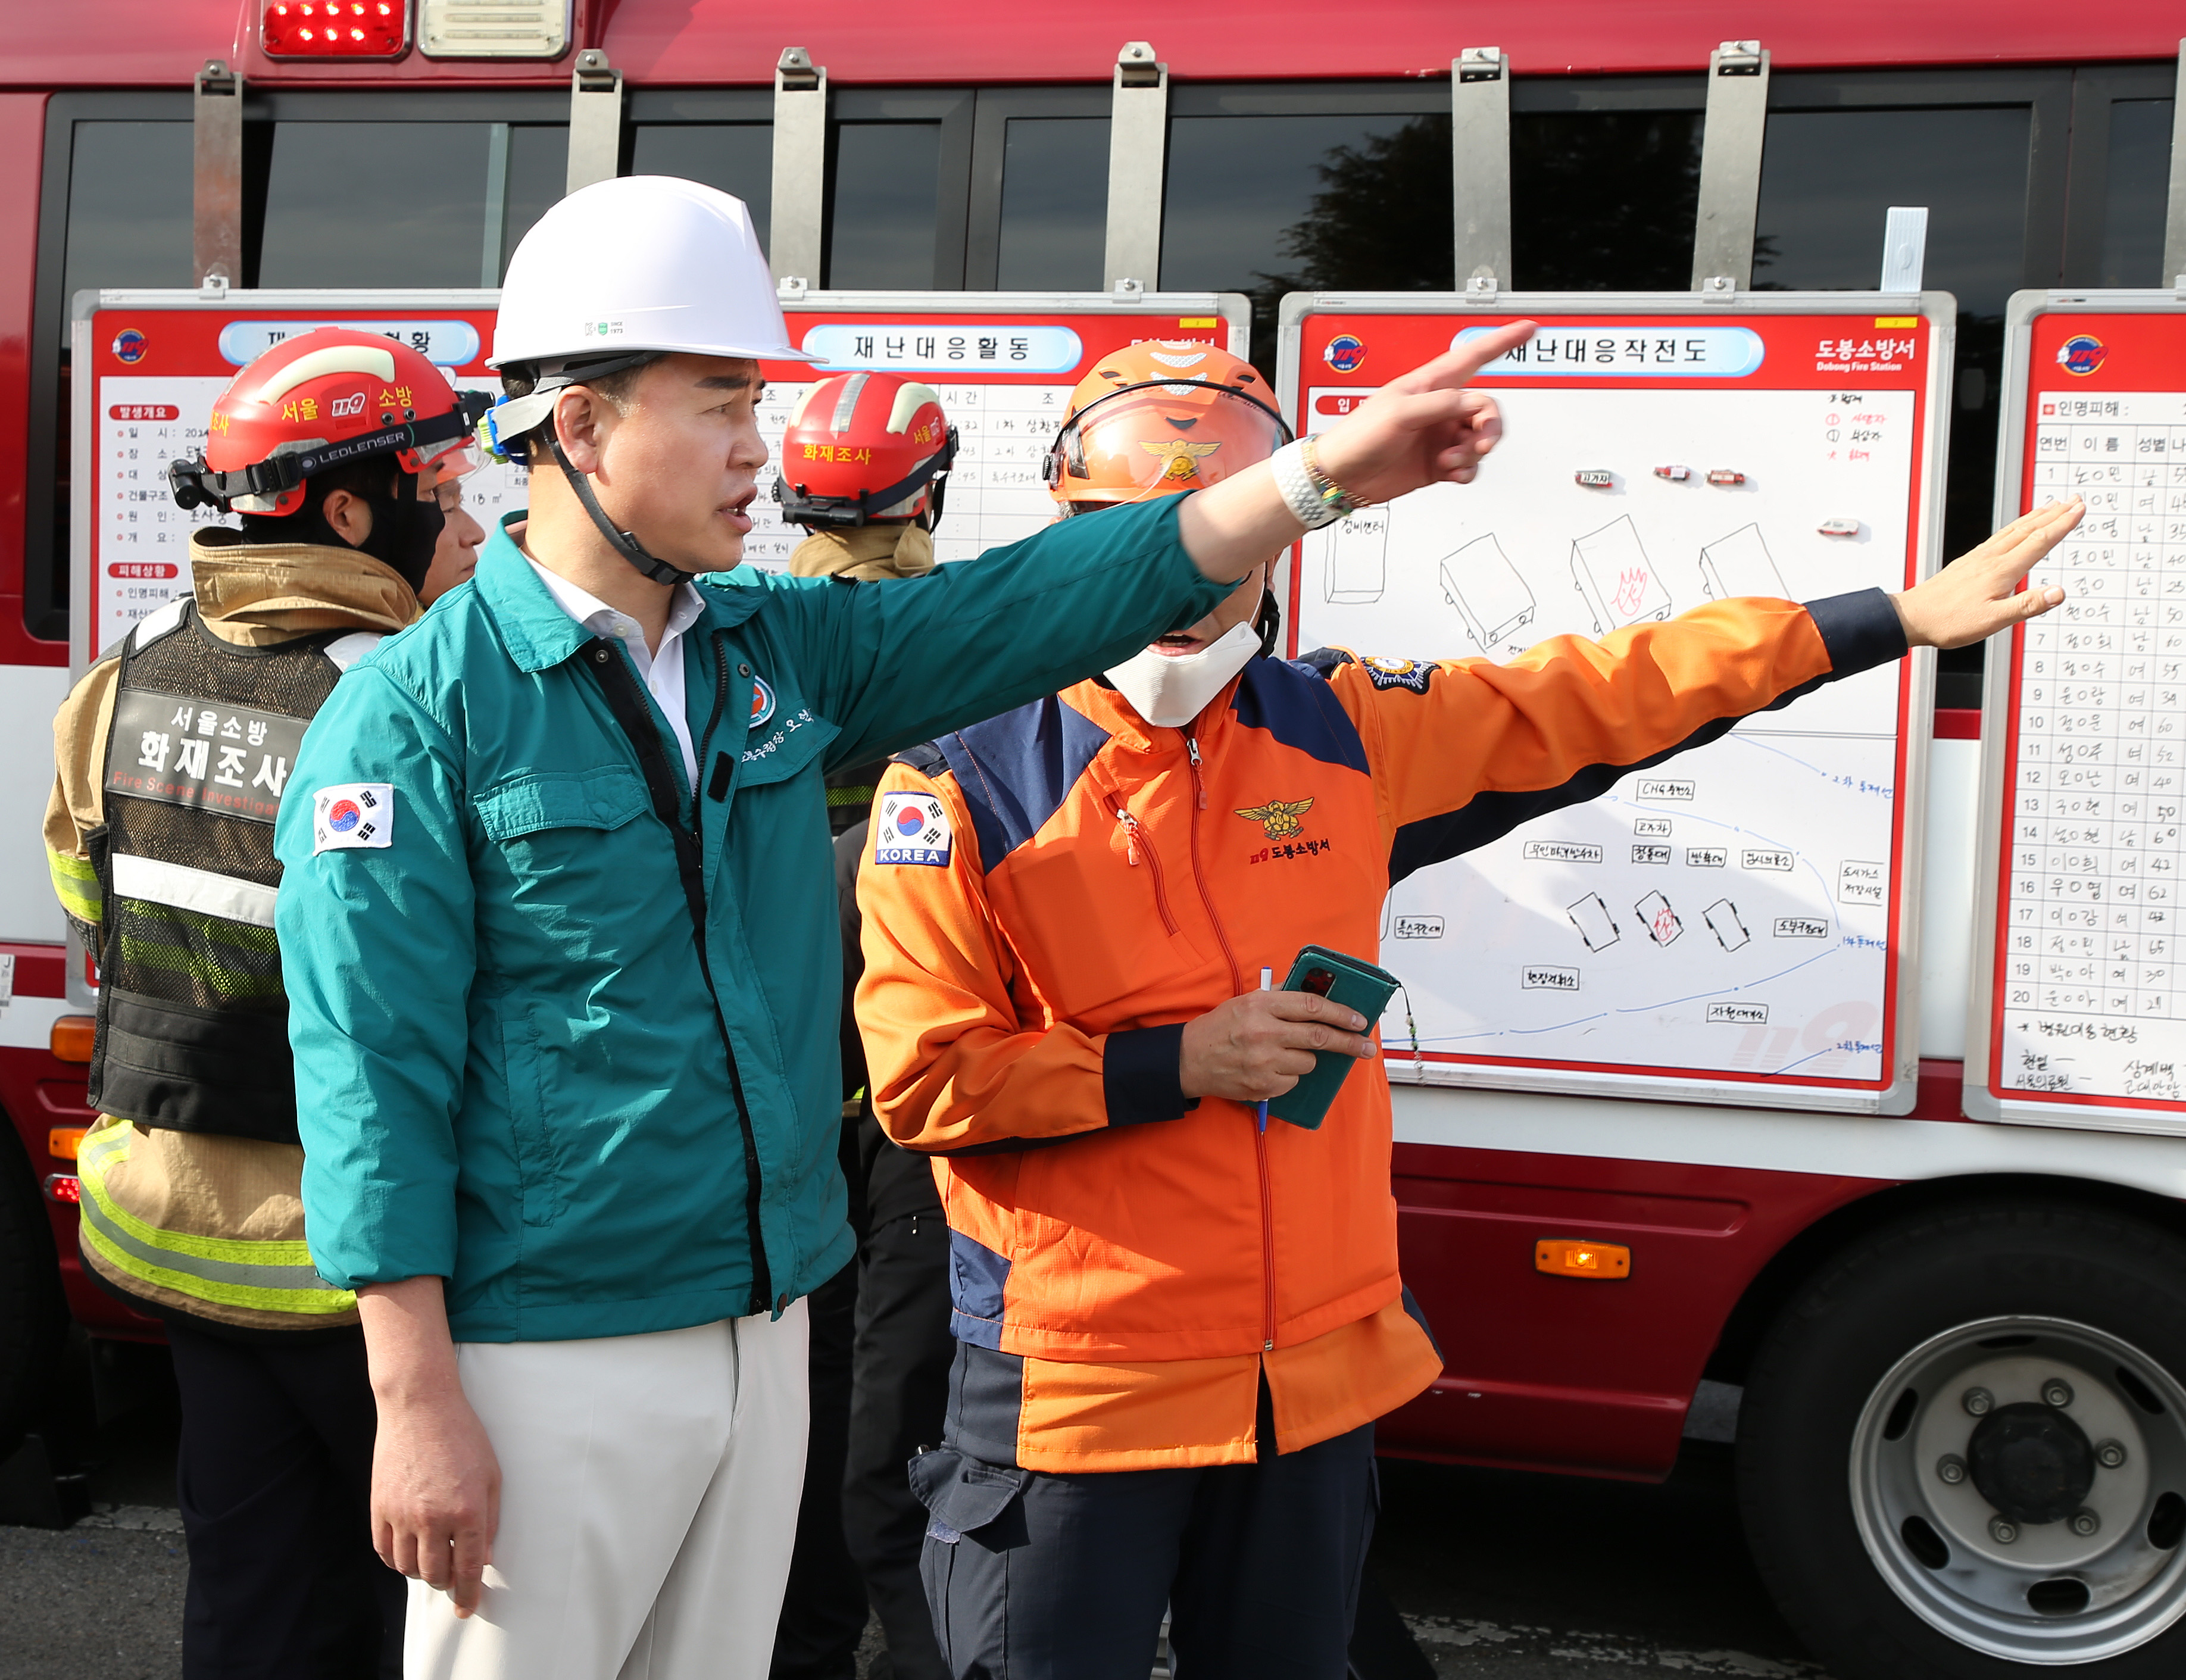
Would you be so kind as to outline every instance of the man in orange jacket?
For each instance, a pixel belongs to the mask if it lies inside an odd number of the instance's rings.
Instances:
[[[1387,1085],[1377,1062],[1353,1074],[1318,1130],[1257,1124],[1253,1104],[1287,1089],[1324,1049],[1371,1057],[1370,1022],[1311,994],[1255,989],[1307,943],[1369,955],[1391,879],[1477,846],[1541,812],[1592,797],[1636,766],[1723,734],[1738,719],[1924,645],[1962,646],[2061,601],[2061,591],[2012,591],[2079,513],[2071,503],[2029,515],[1925,585],[1893,597],[1877,589],[1813,602],[1729,600],[1595,641],[1560,636],[1509,664],[1362,659],[1342,650],[1275,659],[1275,603],[1252,578],[1207,619],[1096,679],[900,755],[882,779],[860,886],[866,968],[857,997],[877,1114],[897,1143],[933,1155],[950,1232],[956,1356],[944,1445],[912,1460],[911,1480],[931,1514],[923,1568],[938,1636],[952,1672],[1111,1680],[1145,1673],[1165,1604],[1174,1649],[1192,1676],[1339,1677],[1375,1509],[1371,1421],[1427,1387],[1442,1361],[1399,1282]],[[1079,387],[1047,472],[1062,515],[1196,489],[1268,456],[1303,521],[1325,523],[1350,501],[1286,430],[1250,367],[1205,344],[1143,344],[1109,357]]]

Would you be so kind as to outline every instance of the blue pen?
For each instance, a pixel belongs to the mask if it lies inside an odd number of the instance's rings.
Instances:
[[[1265,1133],[1269,1117],[1269,1100],[1264,1100],[1257,1103],[1258,1118],[1258,1128],[1260,1133]],[[1259,989],[1264,992],[1272,989],[1272,969],[1264,966],[1260,972]]]

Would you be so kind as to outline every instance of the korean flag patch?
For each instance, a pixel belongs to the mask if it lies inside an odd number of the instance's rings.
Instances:
[[[390,846],[395,792],[389,783],[338,785],[320,789],[314,793],[315,854],[341,848],[384,848]]]
[[[921,865],[946,867],[951,860],[953,828],[943,801],[933,795],[900,792],[883,794],[874,817],[872,861],[877,865]]]

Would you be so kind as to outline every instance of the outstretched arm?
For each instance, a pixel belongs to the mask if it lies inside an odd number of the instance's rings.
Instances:
[[[2018,591],[2028,570],[2077,524],[2082,509],[2077,501],[2036,510],[1918,586],[1891,596],[1876,589],[1808,604],[1751,597],[1713,602],[1665,623],[1630,627],[1596,641],[1572,636],[1551,639],[1511,662],[1452,661],[1393,676],[1376,664],[1339,666],[1331,680],[1365,736],[1393,843],[1392,877],[1488,843],[1529,819],[1595,798],[1624,775],[1723,735],[1739,718],[1789,702],[1815,686],[1896,659],[1910,646],[1959,647],[2049,610],[2064,599],[2057,589]]]

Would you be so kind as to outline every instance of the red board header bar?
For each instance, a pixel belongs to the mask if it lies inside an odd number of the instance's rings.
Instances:
[[[2183,26],[2176,7],[2131,0],[2066,11],[2032,0],[1931,0],[1920,5],[1863,0],[1818,8],[1804,0],[1594,0],[1498,10],[1422,7],[1412,0],[1369,0],[1334,11],[1314,0],[1206,0],[1188,12],[1144,0],[1097,9],[960,5],[936,10],[853,0],[822,8],[771,0],[578,0],[572,47],[600,46],[635,84],[769,86],[782,48],[804,45],[837,85],[1105,82],[1125,41],[1148,39],[1180,80],[1342,80],[1445,76],[1463,46],[1500,45],[1520,75],[1697,71],[1722,40],[1759,38],[1779,70],[2173,59]],[[20,87],[184,87],[206,57],[227,58],[266,84],[568,84],[570,62],[433,62],[414,48],[392,64],[317,64],[268,59],[257,48],[258,8],[226,0],[120,0],[99,8],[98,29],[87,31],[80,7],[25,8],[14,20],[0,86]]]

